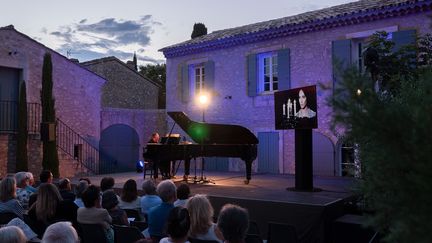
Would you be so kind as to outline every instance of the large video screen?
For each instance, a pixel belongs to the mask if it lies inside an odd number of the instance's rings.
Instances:
[[[317,108],[316,85],[275,92],[274,94],[275,120],[275,130],[296,129],[308,129],[317,128],[317,123],[318,119]]]

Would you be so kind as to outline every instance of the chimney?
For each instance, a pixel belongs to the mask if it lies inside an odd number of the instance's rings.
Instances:
[[[129,61],[126,62],[126,65],[132,69],[135,70],[135,66],[134,62],[129,60]]]
[[[79,60],[75,58],[70,58],[69,60],[74,63],[79,64]]]

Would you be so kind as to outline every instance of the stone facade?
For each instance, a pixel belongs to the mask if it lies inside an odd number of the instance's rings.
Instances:
[[[102,106],[105,107],[132,109],[158,109],[158,99],[159,89],[161,88],[160,84],[146,78],[132,68],[115,57],[107,57],[82,63],[81,65],[105,78],[107,81],[103,87],[102,96]]]
[[[163,135],[167,132],[166,121],[166,114],[165,110],[147,110],[110,108],[103,108],[101,115],[101,131],[113,125],[120,124],[128,125],[134,129],[137,133],[139,135],[140,149],[139,157],[142,159],[142,155],[143,147],[145,147],[152,133],[156,131]]]
[[[332,110],[326,103],[326,98],[332,95],[333,76],[332,69],[332,41],[346,39],[347,34],[384,28],[395,25],[398,31],[412,29],[416,29],[418,34],[429,32],[430,21],[425,12],[401,17],[393,17],[340,27],[336,27],[299,34],[280,37],[252,43],[183,55],[171,56],[167,57],[167,111],[185,111],[193,119],[199,121],[201,117],[201,110],[193,101],[183,102],[181,98],[181,65],[210,60],[214,62],[214,86],[215,94],[205,114],[207,122],[212,123],[237,124],[248,128],[254,133],[270,131],[279,133],[279,173],[294,173],[295,169],[294,142],[294,130],[276,131],[274,127],[274,99],[272,94],[260,95],[253,97],[248,96],[248,86],[247,59],[248,55],[289,48],[291,61],[290,65],[291,83],[292,88],[318,84],[321,83],[330,89],[324,90],[317,85],[317,92],[319,121],[318,128],[313,131],[330,139],[333,144],[334,153],[338,154],[337,148],[339,143],[338,137],[330,131],[330,127],[332,115]],[[337,162],[328,164],[336,168],[326,168],[329,172],[338,170]],[[203,37],[204,43],[207,37]],[[178,130],[181,134],[185,132]]]
[[[96,140],[100,138],[100,116],[101,104],[100,100],[102,87],[105,82],[104,78],[72,62],[65,57],[25,35],[17,31],[11,26],[0,28],[0,66],[5,67],[19,69],[21,78],[26,82],[27,92],[27,101],[30,103],[40,103],[40,96],[43,59],[45,52],[51,53],[53,68],[53,93],[55,101],[56,116],[70,127],[83,136]],[[29,141],[29,169],[36,169],[41,167],[38,161],[41,153],[39,137],[36,137],[34,141]],[[61,160],[61,176],[74,174],[74,171],[68,171],[63,169],[63,165]],[[1,148],[0,158],[4,158],[7,156]]]

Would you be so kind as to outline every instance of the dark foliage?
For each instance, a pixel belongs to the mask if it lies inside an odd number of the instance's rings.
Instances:
[[[193,31],[191,35],[191,37],[192,39],[196,38],[200,36],[207,35],[207,30],[206,26],[202,23],[195,23],[193,27]]]
[[[144,66],[140,66],[140,73],[151,80],[155,81],[161,84],[162,88],[159,90],[158,101],[158,108],[161,109],[165,109],[166,105],[166,64],[158,64],[154,65],[148,64]]]
[[[28,166],[27,143],[28,134],[27,119],[28,121],[27,112],[27,104],[26,85],[25,81],[21,81],[19,96],[18,113],[18,118],[17,141],[17,145],[16,168],[16,172],[23,171],[28,171]]]

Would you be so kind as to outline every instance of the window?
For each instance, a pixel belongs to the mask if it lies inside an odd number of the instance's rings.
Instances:
[[[259,88],[258,86],[259,93],[263,93],[270,92],[278,90],[278,58],[276,52],[270,52],[264,53],[258,55],[258,82]]]
[[[364,72],[365,70],[363,54],[366,49],[367,46],[366,41],[365,39],[353,39],[352,42],[352,51],[353,51],[352,55],[353,59],[352,62],[355,63],[355,64],[357,68],[360,72]]]
[[[189,69],[190,73],[191,81],[190,79],[191,84],[190,86],[191,90],[190,93],[194,96],[198,94],[205,89],[205,81],[206,77],[205,72],[205,66],[202,64],[197,64],[193,65],[190,65]]]

